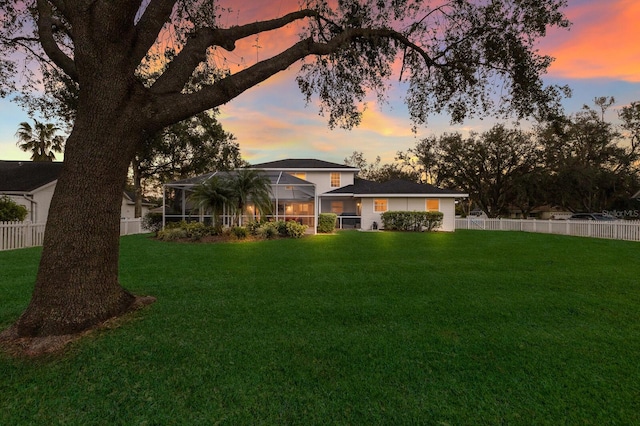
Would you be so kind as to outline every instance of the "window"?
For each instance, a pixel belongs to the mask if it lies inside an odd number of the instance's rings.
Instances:
[[[332,201],[331,204],[331,212],[337,214],[343,213],[344,209],[344,203],[341,201]]]
[[[341,174],[338,172],[332,172],[330,175],[330,181],[331,187],[335,188],[341,186]]]
[[[439,206],[439,199],[426,199],[426,211],[439,211],[440,207]]]
[[[388,210],[387,199],[374,199],[374,212],[385,212]]]

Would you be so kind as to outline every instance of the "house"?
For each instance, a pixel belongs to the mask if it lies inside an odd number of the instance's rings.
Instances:
[[[441,231],[453,231],[455,227],[455,205],[456,199],[469,197],[465,193],[407,181],[374,182],[356,178],[359,168],[315,159],[287,159],[252,165],[252,169],[263,171],[270,180],[275,210],[271,218],[278,220],[297,220],[315,230],[318,215],[322,213],[334,213],[339,215],[339,227],[353,227],[365,230],[382,227],[381,216],[384,211],[441,211],[444,215]],[[195,186],[204,182],[216,175],[232,174],[234,172],[215,172],[192,178],[166,184],[164,194],[169,190],[175,191],[174,209],[165,211],[165,221],[184,220],[197,217],[203,219],[203,215],[199,212],[191,210],[188,200],[189,193]]]
[[[6,195],[17,203],[26,207],[28,211],[27,220],[37,224],[46,222],[51,201],[57,181],[63,166],[62,162],[0,161],[0,196]],[[122,206],[122,218],[134,218],[135,197],[132,193],[124,192]],[[152,207],[151,203],[143,202],[143,216]]]

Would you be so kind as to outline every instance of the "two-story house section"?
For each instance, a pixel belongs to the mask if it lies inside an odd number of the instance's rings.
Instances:
[[[342,228],[352,228],[368,230],[382,227],[381,216],[385,211],[441,211],[444,215],[442,231],[451,231],[455,230],[455,199],[469,197],[465,193],[407,181],[373,182],[356,178],[359,168],[315,159],[287,159],[252,165],[251,168],[264,172],[271,182],[271,194],[274,205],[273,212],[267,219],[280,220],[295,220],[309,226],[310,232],[315,232],[318,215],[322,213],[334,213],[338,215],[338,226]],[[233,175],[232,171],[210,173],[193,178],[178,181],[165,185],[165,195],[167,190],[174,190],[174,205],[165,210],[165,220],[207,219],[201,212],[191,211],[188,200],[189,193],[198,185],[217,175]],[[256,216],[250,205],[244,215],[249,219]]]
[[[315,188],[315,200],[303,202],[293,200],[285,206],[285,214],[290,212],[296,215],[312,213],[314,217],[313,223],[317,223],[317,215],[321,213],[336,213],[340,218],[339,227],[343,222],[351,225],[359,222],[356,218],[359,214],[359,203],[352,197],[339,194],[328,196],[330,192],[340,188],[348,187],[354,184],[355,176],[360,169],[354,167],[315,159],[285,159],[276,161],[251,165],[252,168],[272,173],[278,173],[282,172],[314,184]]]

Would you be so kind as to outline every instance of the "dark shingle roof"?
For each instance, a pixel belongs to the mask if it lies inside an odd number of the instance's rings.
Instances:
[[[326,170],[328,169],[333,170],[337,169],[352,170],[356,171],[360,169],[354,167],[315,159],[285,159],[276,161],[251,165],[250,168],[257,169],[262,169],[269,170],[273,169],[282,170],[301,170],[322,169]]]
[[[9,192],[30,192],[58,179],[63,166],[63,162],[42,162],[20,161],[8,161],[0,160],[0,191]]]
[[[466,194],[454,190],[439,188],[429,184],[423,184],[402,180],[395,180],[384,182],[377,182],[360,179],[355,179],[354,184],[343,187],[327,193],[328,194],[353,194],[357,196],[366,195],[406,195],[413,194],[436,195],[448,195],[453,196],[458,195],[462,196]]]

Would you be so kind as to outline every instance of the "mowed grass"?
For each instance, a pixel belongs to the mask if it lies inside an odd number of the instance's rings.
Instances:
[[[638,243],[509,232],[458,231],[450,234],[365,233],[356,231],[301,239],[204,245],[157,242],[141,235],[122,238],[121,283],[136,294],[157,296],[158,301],[117,329],[98,332],[73,345],[64,355],[37,360],[16,360],[0,354],[0,424],[133,424],[305,424],[436,424],[640,424],[640,247]],[[7,327],[27,305],[36,272],[39,248],[0,253],[0,327]]]

